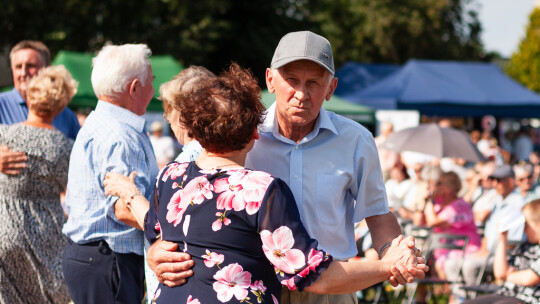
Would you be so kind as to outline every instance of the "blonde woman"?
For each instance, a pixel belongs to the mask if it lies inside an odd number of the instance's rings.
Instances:
[[[0,216],[2,220],[0,227],[0,303],[69,303],[69,294],[63,278],[61,266],[62,250],[65,246],[66,240],[61,231],[65,218],[60,202],[60,194],[66,187],[69,156],[73,142],[52,126],[55,117],[64,109],[75,93],[77,84],[63,65],[43,69],[31,81],[27,90],[27,98],[29,110],[27,121],[9,126],[0,124],[0,145],[7,145],[11,150],[25,152],[28,158],[26,165],[19,175],[10,175],[0,174]]]

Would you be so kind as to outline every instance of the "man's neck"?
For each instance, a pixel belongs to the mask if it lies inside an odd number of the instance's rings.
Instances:
[[[23,99],[24,100],[26,101],[26,91],[21,91],[17,89],[17,91],[21,96]]]
[[[315,121],[312,122],[306,125],[300,126],[295,126],[288,123],[281,123],[279,117],[278,116],[278,121],[279,133],[285,137],[297,143],[301,140],[314,129],[315,123]]]
[[[140,110],[136,108],[132,101],[124,94],[117,96],[111,96],[103,95],[99,97],[99,100],[101,100],[112,104],[130,111],[140,116],[145,113],[140,113]]]

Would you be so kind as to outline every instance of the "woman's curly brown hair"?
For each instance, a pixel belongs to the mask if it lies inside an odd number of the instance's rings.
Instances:
[[[179,103],[180,122],[188,131],[188,136],[196,139],[207,152],[224,153],[243,149],[251,140],[257,127],[263,120],[264,107],[260,100],[261,92],[256,80],[250,71],[242,68],[237,63],[232,63],[228,71],[217,77],[205,80],[193,91],[181,99],[185,102]]]

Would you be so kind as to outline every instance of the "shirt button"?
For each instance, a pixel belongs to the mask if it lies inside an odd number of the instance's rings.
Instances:
[[[295,146],[295,150],[298,150],[300,148],[297,146]]]
[[[294,175],[294,179],[298,179],[298,175]]]
[[[92,262],[93,260],[93,258],[91,256],[89,259],[89,262]]]

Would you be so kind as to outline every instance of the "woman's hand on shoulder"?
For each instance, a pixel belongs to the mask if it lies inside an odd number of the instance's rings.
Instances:
[[[128,176],[126,176],[118,173],[108,172],[105,177],[103,184],[106,196],[113,195],[125,199],[127,199],[133,195],[139,192],[138,188],[136,186],[134,180],[138,172],[134,171]]]

